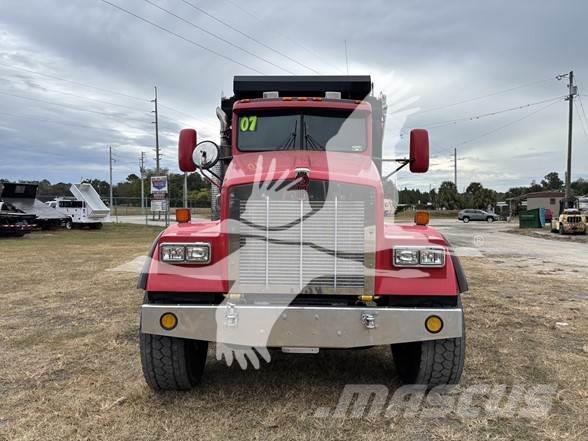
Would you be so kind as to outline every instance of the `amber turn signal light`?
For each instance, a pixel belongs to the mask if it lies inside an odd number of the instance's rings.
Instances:
[[[170,330],[172,330],[177,326],[178,320],[174,313],[169,312],[165,312],[160,318],[160,324],[162,328],[169,331]]]
[[[443,322],[441,318],[435,315],[432,315],[427,318],[425,322],[425,328],[426,328],[428,332],[435,334],[441,331],[443,327]]]
[[[190,209],[186,208],[180,208],[176,209],[176,221],[179,223],[185,223],[190,222],[191,218],[191,213]]]
[[[428,212],[422,211],[418,211],[415,213],[414,222],[418,225],[424,226],[428,224],[430,220],[430,216]]]

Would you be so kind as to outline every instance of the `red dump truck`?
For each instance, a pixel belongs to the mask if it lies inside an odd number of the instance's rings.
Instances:
[[[464,318],[459,294],[467,290],[467,282],[458,259],[441,233],[428,226],[428,213],[417,213],[413,224],[384,223],[383,162],[393,161],[417,174],[429,170],[429,143],[427,131],[415,128],[410,135],[410,152],[408,158],[383,158],[382,150],[386,111],[385,96],[375,96],[370,76],[235,76],[233,97],[223,98],[216,112],[220,123],[220,143],[205,141],[198,143],[195,129],[182,129],[179,138],[179,168],[186,172],[198,171],[212,183],[212,220],[191,220],[189,210],[177,210],[177,223],[164,230],[155,241],[137,284],[144,292],[141,319],[140,350],[145,381],[155,390],[186,390],[198,384],[205,370],[209,341],[215,344],[217,358],[257,368],[276,350],[292,353],[315,353],[322,349],[350,349],[389,344],[399,378],[406,383],[432,386],[458,383],[463,369],[465,350]]]

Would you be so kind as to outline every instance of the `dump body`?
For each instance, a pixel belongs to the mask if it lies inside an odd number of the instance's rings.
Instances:
[[[82,225],[87,225],[91,227],[101,227],[103,221],[107,221],[110,211],[107,206],[103,203],[98,194],[89,183],[83,183],[81,184],[73,184],[70,188],[71,193],[74,195],[74,199],[70,198],[58,198],[47,203],[48,206],[67,216],[73,224]]]
[[[69,218],[64,214],[57,211],[36,198],[36,194],[38,186],[34,184],[8,183],[4,183],[0,198],[7,203],[12,205],[26,214],[35,215],[37,224],[43,227],[47,227],[64,225]]]

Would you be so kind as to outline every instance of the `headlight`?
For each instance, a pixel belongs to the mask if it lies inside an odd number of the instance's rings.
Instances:
[[[183,262],[185,259],[185,247],[182,245],[160,245],[161,255],[161,260],[165,262]]]
[[[394,266],[403,267],[443,267],[445,264],[445,249],[438,247],[397,247],[393,249],[393,262]]]
[[[419,264],[419,251],[415,249],[402,248],[394,249],[394,264],[398,266],[413,266]]]
[[[186,245],[186,262],[200,263],[204,264],[210,262],[210,244],[199,244],[195,245]]]
[[[431,248],[426,249],[422,249],[420,252],[420,264],[430,266],[443,266],[445,262],[445,252],[443,249]]]
[[[211,257],[211,248],[209,243],[193,243],[191,244],[164,244],[160,245],[160,260],[164,262],[171,263],[205,264],[210,263]]]

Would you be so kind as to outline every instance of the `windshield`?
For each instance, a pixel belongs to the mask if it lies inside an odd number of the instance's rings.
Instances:
[[[308,112],[302,113],[262,113],[243,114],[239,116],[237,145],[240,151],[306,150],[325,151],[358,152],[364,151],[367,145],[366,121],[365,114],[345,112],[334,112],[329,114]]]

